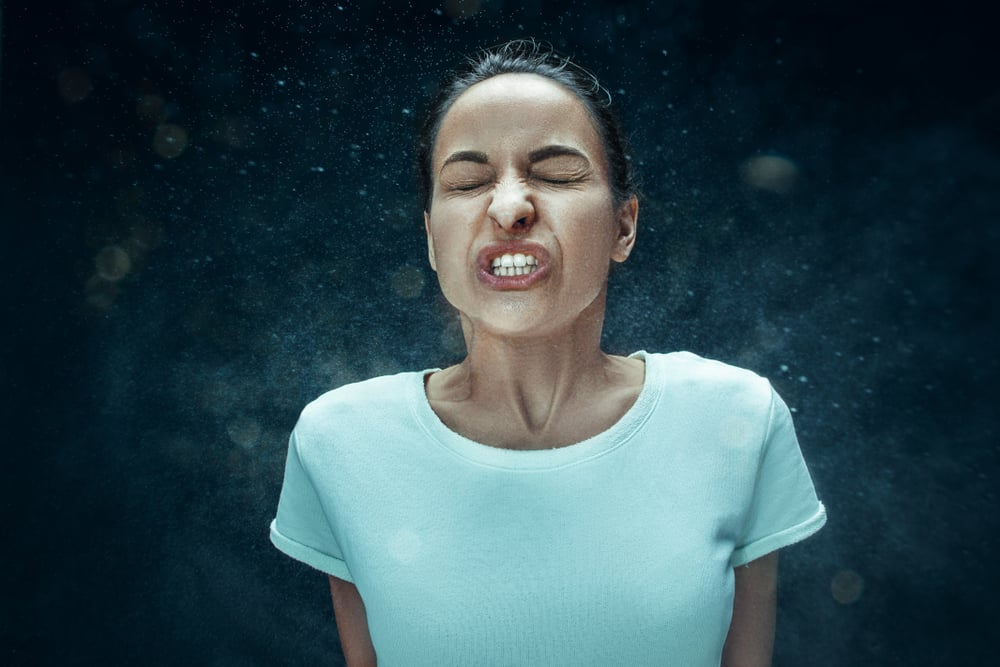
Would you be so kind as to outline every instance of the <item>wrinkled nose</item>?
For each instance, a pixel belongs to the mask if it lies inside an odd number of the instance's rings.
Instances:
[[[494,223],[503,230],[516,233],[520,231],[525,231],[533,225],[535,218],[535,213],[533,205],[523,184],[516,182],[499,184],[496,188],[487,213]]]

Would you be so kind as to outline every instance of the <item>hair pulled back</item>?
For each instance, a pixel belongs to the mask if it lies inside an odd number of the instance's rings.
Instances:
[[[530,39],[519,39],[481,50],[467,58],[463,65],[447,75],[427,109],[417,137],[417,158],[422,199],[425,210],[430,210],[433,188],[432,160],[434,146],[443,118],[457,99],[473,85],[502,74],[523,73],[539,75],[554,81],[574,93],[586,109],[593,121],[603,144],[609,170],[609,180],[614,202],[620,205],[637,193],[627,140],[620,122],[612,106],[611,95],[593,74],[557,51],[549,44]]]

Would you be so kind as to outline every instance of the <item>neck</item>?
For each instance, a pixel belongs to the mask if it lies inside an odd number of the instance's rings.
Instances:
[[[601,389],[606,383],[611,361],[600,348],[604,311],[604,298],[599,298],[566,329],[538,335],[508,336],[483,330],[470,321],[462,319],[468,354],[458,369],[458,378],[467,399],[486,402],[495,406],[497,410],[520,420],[523,428],[534,433],[544,432],[557,414],[574,399]]]

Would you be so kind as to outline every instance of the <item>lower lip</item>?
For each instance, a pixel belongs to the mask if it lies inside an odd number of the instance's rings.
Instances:
[[[535,270],[528,274],[524,274],[519,276],[498,276],[493,274],[491,270],[481,268],[478,274],[481,282],[494,289],[503,290],[521,290],[528,289],[541,280],[548,274],[548,266],[540,265]]]

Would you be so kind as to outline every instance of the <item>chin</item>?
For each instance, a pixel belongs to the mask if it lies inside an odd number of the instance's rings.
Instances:
[[[555,336],[566,330],[568,326],[559,324],[551,318],[550,312],[543,309],[525,308],[517,309],[513,308],[504,313],[492,313],[488,315],[481,314],[475,318],[469,318],[474,334],[484,334],[497,337],[512,338],[535,338]]]

